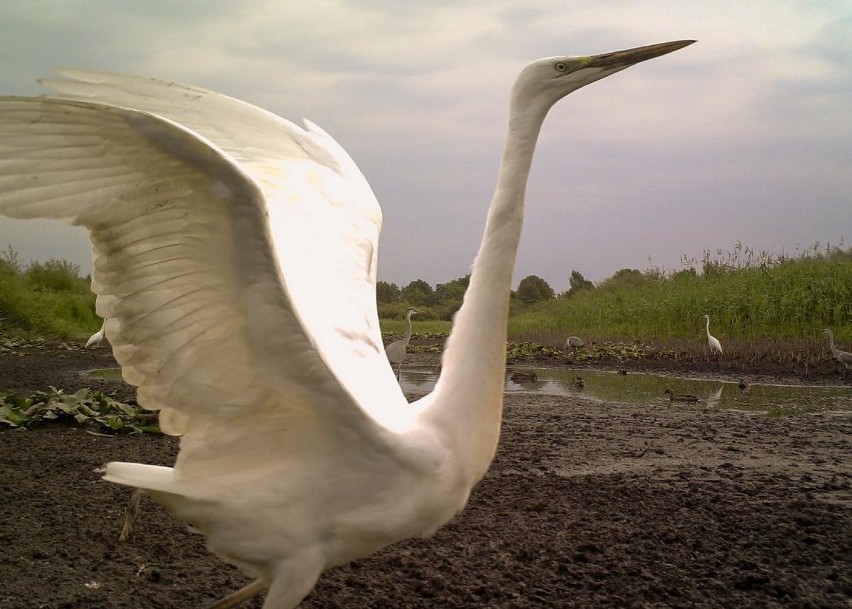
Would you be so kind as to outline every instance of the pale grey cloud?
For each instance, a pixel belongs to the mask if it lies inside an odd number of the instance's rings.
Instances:
[[[536,273],[562,291],[573,268],[597,281],[624,267],[677,266],[681,255],[700,256],[703,249],[732,248],[737,241],[772,252],[817,240],[837,242],[851,233],[849,161],[852,157],[852,9],[835,2],[706,2],[539,1],[401,3],[381,0],[357,3],[343,0],[285,3],[262,0],[239,2],[105,2],[86,0],[68,3],[11,0],[0,5],[0,70],[4,93],[42,93],[34,81],[59,65],[134,72],[187,81],[245,99],[296,121],[306,116],[326,129],[350,152],[374,188],[386,214],[380,257],[380,277],[401,284],[420,277],[434,284],[466,274],[478,244],[499,161],[512,79],[525,62],[545,55],[595,53],[679,38],[697,38],[699,43],[673,55],[643,64],[578,92],[557,106],[545,125],[530,182],[527,217],[516,277]],[[88,266],[87,241],[80,235],[0,219],[0,248],[10,242],[27,259],[60,255]]]

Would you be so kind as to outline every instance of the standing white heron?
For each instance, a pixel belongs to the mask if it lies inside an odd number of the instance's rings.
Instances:
[[[718,339],[711,335],[709,331],[710,319],[709,315],[704,315],[706,323],[706,332],[709,346],[712,352],[716,352],[721,355],[723,351],[720,341]]]
[[[387,363],[382,347],[375,295],[377,246],[382,214],[372,192],[353,161],[331,137],[310,122],[303,128],[241,101],[186,85],[117,74],[68,71],[65,80],[47,82],[62,98],[0,98],[0,213],[17,218],[56,217],[88,228],[94,251],[93,283],[99,316],[110,319],[112,348],[127,381],[137,386],[139,404],[160,412],[161,430],[182,436],[175,467],[115,462],[108,464],[104,479],[141,489],[206,535],[209,549],[257,579],[214,606],[227,608],[266,589],[265,609],[292,609],[309,593],[321,572],[406,538],[430,536],[464,507],[473,486],[484,476],[495,454],[501,422],[509,296],[522,222],[525,190],[537,137],[548,110],[566,94],[637,63],[680,49],[693,41],[677,41],[593,56],[544,58],[524,67],[512,89],[508,133],[495,192],[468,288],[443,355],[443,371],[432,393],[409,405]]]
[[[835,358],[839,362],[844,365],[847,371],[852,363],[852,353],[841,350],[836,348],[834,342],[833,333],[830,329],[826,328],[822,332],[827,334],[829,338],[830,349]]]
[[[407,353],[407,347],[410,341],[412,330],[411,316],[421,312],[410,306],[406,311],[406,329],[403,338],[388,344],[385,348],[385,352],[388,359],[392,366],[396,366],[396,371],[397,379],[400,380],[401,368],[401,363],[405,360]]]
[[[104,320],[101,327],[97,332],[90,336],[85,345],[85,347],[95,347],[99,346],[102,341],[104,337],[105,333],[106,320]]]

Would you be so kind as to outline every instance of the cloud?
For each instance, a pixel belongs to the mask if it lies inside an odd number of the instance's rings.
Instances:
[[[852,157],[852,9],[831,1],[638,3],[622,1],[440,1],[413,5],[386,0],[283,3],[270,1],[105,3],[88,0],[59,4],[36,0],[0,4],[0,63],[4,93],[41,94],[34,80],[58,66],[112,69],[181,80],[233,95],[295,120],[306,117],[320,124],[350,152],[373,186],[386,214],[380,257],[380,277],[400,284],[422,277],[434,285],[467,273],[478,243],[495,180],[506,126],[508,95],[514,76],[529,59],[562,53],[589,54],[675,39],[696,38],[699,43],[664,58],[641,64],[583,90],[560,103],[545,123],[529,186],[528,211],[516,278],[535,273],[564,290],[572,268],[597,281],[624,267],[677,266],[681,255],[693,256],[738,242],[771,250],[850,236],[848,157]],[[28,257],[66,256],[88,268],[87,243],[78,232],[64,236],[0,219],[0,248],[8,241]]]

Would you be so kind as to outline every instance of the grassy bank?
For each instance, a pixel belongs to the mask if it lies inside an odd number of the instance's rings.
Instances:
[[[587,342],[649,342],[672,345],[674,351],[681,345],[704,345],[703,314],[711,315],[711,332],[733,351],[754,344],[824,344],[821,328],[832,327],[839,345],[852,343],[852,249],[814,247],[792,258],[754,253],[738,246],[733,253],[708,255],[679,272],[623,270],[596,286],[527,306],[514,307],[509,322],[509,338],[516,342],[530,341],[560,348],[568,335],[578,335]],[[87,277],[80,277],[78,267],[60,259],[23,267],[12,250],[0,254],[0,333],[7,335],[15,332],[71,338],[83,337],[100,327]],[[448,334],[451,322],[414,319],[414,332],[433,337]],[[392,337],[403,334],[404,319],[383,319],[382,332]],[[404,312],[404,302],[397,307]]]
[[[813,247],[793,258],[756,255],[743,247],[730,254],[705,255],[704,259],[683,271],[666,274],[656,270],[642,271],[623,270],[595,287],[545,301],[519,310],[509,318],[510,359],[526,352],[539,361],[560,365],[579,363],[619,366],[635,361],[665,363],[665,369],[712,366],[722,372],[738,374],[758,369],[807,377],[820,371],[827,375],[840,367],[832,358],[823,328],[833,328],[839,348],[852,350],[852,250]],[[418,322],[415,317],[413,351],[421,340],[430,351],[435,344],[434,333],[450,331],[448,322]],[[711,315],[711,333],[721,341],[725,352],[719,362],[708,348],[703,315]],[[402,320],[382,321],[383,329],[398,337],[405,327]],[[568,335],[580,336],[587,346],[578,350],[562,349]]]
[[[702,260],[702,273],[691,269],[667,275],[654,271],[619,273],[594,289],[539,304],[510,318],[510,335],[518,339],[533,339],[548,345],[563,342],[568,335],[626,340],[685,339],[705,336],[703,314],[711,316],[711,333],[721,339],[746,342],[759,340],[794,341],[821,338],[820,331],[827,327],[833,328],[839,341],[852,340],[852,250],[834,249],[823,252],[813,251],[794,259],[777,259],[766,257],[740,264],[730,255]]]
[[[43,263],[34,263],[24,267],[13,250],[9,249],[0,256],[0,334],[5,336],[34,335],[68,338],[80,337],[97,330],[102,321],[94,314],[95,297],[90,290],[90,280],[79,275],[79,267],[63,260],[51,259]]]

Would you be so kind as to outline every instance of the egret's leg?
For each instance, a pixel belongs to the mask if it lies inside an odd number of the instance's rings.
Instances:
[[[139,503],[142,491],[138,489],[134,489],[131,495],[131,499],[125,509],[125,519],[119,540],[122,541],[126,541],[130,536],[133,530],[138,513],[139,507]]]
[[[276,569],[276,575],[270,587],[262,609],[295,609],[304,598],[310,593],[323,569],[323,563],[306,552],[279,565]]]
[[[256,580],[251,583],[209,606],[205,609],[230,609],[236,607],[246,601],[264,592],[268,586],[260,580]]]

